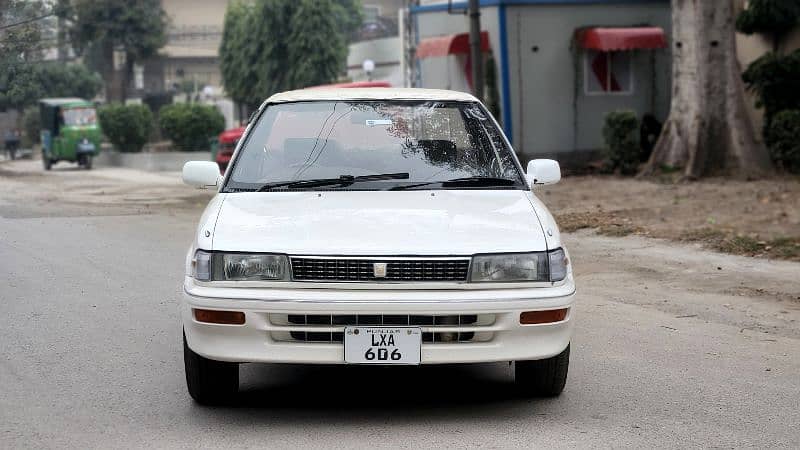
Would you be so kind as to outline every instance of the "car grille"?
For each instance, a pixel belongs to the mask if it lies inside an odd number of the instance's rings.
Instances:
[[[461,282],[466,281],[470,262],[470,258],[446,258],[392,259],[382,260],[378,258],[371,259],[349,258],[327,258],[291,257],[293,279],[297,281],[333,281],[356,282],[382,281],[405,282],[427,282],[438,281]],[[386,263],[386,277],[376,277],[374,263]]]
[[[418,326],[422,328],[422,342],[435,344],[448,343],[486,342],[493,338],[494,332],[484,330],[495,323],[495,314],[431,315],[314,315],[270,314],[270,323],[280,327],[272,329],[271,335],[273,340],[285,342],[343,343],[344,326]],[[441,329],[447,328],[447,331],[435,331]]]

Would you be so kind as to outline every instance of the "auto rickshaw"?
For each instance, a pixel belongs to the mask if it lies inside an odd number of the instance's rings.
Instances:
[[[53,164],[59,161],[77,162],[81,168],[92,169],[92,158],[100,152],[101,131],[98,125],[95,107],[93,103],[79,98],[53,98],[40,100],[42,157],[44,170],[50,170]]]

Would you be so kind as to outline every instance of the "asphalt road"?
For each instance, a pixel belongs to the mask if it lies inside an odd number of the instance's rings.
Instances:
[[[185,390],[177,303],[184,253],[206,196],[180,186],[172,177],[105,168],[91,173],[60,168],[46,175],[32,162],[0,163],[0,448],[397,447],[407,448],[448,447],[800,447],[800,264],[712,254],[695,248],[633,237],[619,239],[580,234],[567,236],[575,265],[580,293],[569,380],[562,397],[546,400],[524,400],[513,397],[511,368],[506,364],[402,368],[374,368],[256,365],[242,366],[242,391],[235,407],[209,408],[194,405]]]

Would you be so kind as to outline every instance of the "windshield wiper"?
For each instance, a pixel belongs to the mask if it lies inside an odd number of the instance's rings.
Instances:
[[[421,187],[439,184],[443,187],[457,187],[464,186],[471,187],[475,186],[482,187],[498,187],[513,186],[517,184],[517,181],[505,178],[474,176],[470,177],[457,178],[441,181],[433,181],[401,186],[397,186],[387,189],[390,190],[408,190]]]
[[[409,179],[409,173],[386,173],[384,174],[364,175],[360,176],[346,175],[341,175],[337,178],[316,179],[275,182],[266,184],[257,189],[258,192],[262,192],[277,188],[283,188],[287,189],[298,188],[306,188],[328,186],[337,186],[344,187],[349,186],[357,182],[398,179]]]

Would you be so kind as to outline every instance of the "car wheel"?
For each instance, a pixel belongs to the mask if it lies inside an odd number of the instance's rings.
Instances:
[[[189,348],[184,334],[183,338],[184,358],[187,387],[190,395],[197,402],[204,405],[219,405],[231,402],[238,390],[238,364],[207,359],[197,354]]]
[[[539,360],[515,361],[515,383],[520,393],[527,396],[544,397],[554,397],[560,395],[565,386],[568,372],[570,347],[569,344],[566,349],[556,356],[547,359]]]
[[[87,155],[84,160],[84,164],[83,165],[86,170],[91,170],[92,168],[92,162],[93,158],[91,155]]]

